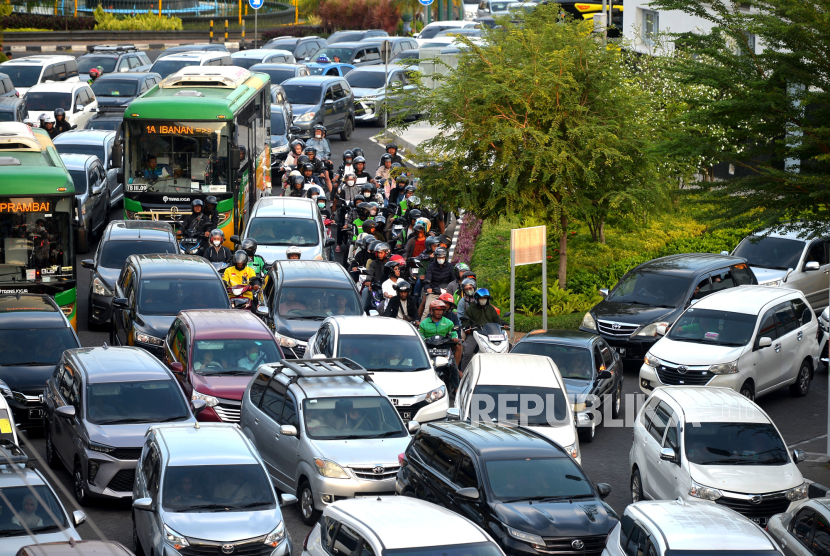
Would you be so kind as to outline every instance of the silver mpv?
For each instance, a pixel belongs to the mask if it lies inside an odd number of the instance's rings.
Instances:
[[[291,556],[292,546],[281,514],[280,505],[296,502],[296,497],[284,495],[278,500],[259,455],[236,425],[217,423],[196,423],[184,425],[162,425],[151,427],[147,434],[136,472],[132,509],[134,546],[138,555],[190,556],[200,554],[248,554],[260,556]]]
[[[362,496],[394,495],[399,456],[408,446],[411,432],[418,430],[418,422],[410,421],[406,427],[384,392],[373,382],[368,371],[353,361],[344,358],[316,359],[307,360],[287,360],[261,366],[243,395],[240,426],[259,451],[276,487],[283,492],[296,493],[300,501],[302,521],[312,526],[327,505],[339,500]]]

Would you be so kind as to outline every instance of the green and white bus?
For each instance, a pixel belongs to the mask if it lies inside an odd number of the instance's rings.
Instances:
[[[77,216],[73,181],[46,131],[31,128],[21,122],[0,123],[0,260],[0,294],[39,293],[52,295],[73,326],[77,330],[77,276],[74,233]]]
[[[213,195],[218,199],[219,227],[225,232],[226,246],[233,248],[230,237],[241,232],[254,204],[270,184],[270,77],[266,74],[256,73],[237,67],[194,66],[185,68],[167,78],[132,102],[125,111],[123,127],[125,187],[124,205],[125,219],[179,221],[191,213],[191,201]]]

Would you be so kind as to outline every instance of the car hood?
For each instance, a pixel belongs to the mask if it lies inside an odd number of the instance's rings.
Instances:
[[[653,355],[668,362],[683,365],[708,365],[720,363],[727,363],[738,359],[747,346],[720,346],[708,344],[676,341],[663,337],[650,350]]]
[[[140,317],[143,322],[140,326],[146,332],[156,337],[163,338],[166,336],[169,329],[176,317],[175,315],[151,315],[153,316],[140,315]]]
[[[279,317],[275,320],[276,332],[281,335],[307,342],[309,338],[319,330],[322,321],[310,320],[285,320]]]
[[[113,291],[115,283],[120,275],[121,269],[112,268],[98,267],[96,270],[98,275],[111,291]]]
[[[333,461],[342,467],[372,467],[376,465],[398,466],[398,455],[405,451],[411,439],[410,434],[397,438],[338,440],[321,440],[311,439],[314,446],[318,451],[321,457]]]
[[[683,309],[677,308],[656,307],[617,302],[603,300],[592,309],[591,312],[595,319],[609,320],[617,322],[644,325],[652,322],[664,320],[672,323]]]
[[[272,148],[288,144],[288,138],[284,135],[270,135],[270,145]]]
[[[790,463],[784,465],[770,466],[734,465],[702,465],[689,463],[691,478],[699,484],[731,492],[750,494],[773,492],[789,489],[803,484],[803,478],[800,472],[794,464]]]
[[[318,105],[292,104],[293,115],[296,120],[296,117],[305,113],[311,111],[318,109]]]
[[[160,423],[143,423],[108,425],[104,425],[92,424],[86,420],[85,426],[88,434],[91,441],[119,448],[139,448],[143,445],[145,436],[149,428]],[[193,417],[170,424],[179,424],[194,421]]]
[[[31,395],[39,394],[43,392],[46,382],[54,372],[56,365],[51,363],[50,365],[27,366],[4,366],[0,367],[0,380],[3,380],[12,390]]]
[[[178,513],[164,512],[164,522],[172,529],[188,538],[220,542],[234,542],[266,535],[272,531],[282,519],[281,511],[275,508],[271,510],[246,512],[186,512]]]
[[[787,271],[783,270],[766,268],[754,266],[750,266],[757,279],[759,284],[770,281],[781,279],[785,276]]]
[[[566,423],[558,426],[528,426],[527,428],[532,431],[553,441],[561,446],[569,446],[576,443],[576,436],[574,428],[570,423]]]
[[[268,264],[278,260],[287,260],[286,251],[289,246],[285,245],[276,246],[272,245],[259,245],[255,254],[262,256]],[[301,260],[312,260],[317,256],[321,254],[321,249],[320,245],[313,245],[311,246],[304,246],[300,247],[302,251],[301,256]]]
[[[579,537],[605,535],[618,521],[611,517],[602,502],[596,499],[579,499],[572,502],[567,500],[554,502],[520,502],[495,504],[494,510],[500,521],[510,527],[545,537]]]
[[[129,97],[115,96],[105,97],[97,96],[99,108],[108,107],[118,107],[122,106],[126,107],[136,97]]]
[[[194,389],[201,393],[232,400],[241,400],[243,394],[253,375],[243,376],[217,376],[201,375],[194,373],[192,375],[192,382]]]
[[[364,88],[352,88],[354,95],[355,99],[359,99],[365,97],[374,97],[382,95],[384,92],[383,88],[374,89]]]
[[[0,540],[0,546],[5,554],[16,554],[21,547],[48,543],[67,542],[71,538],[77,540],[81,540],[80,536],[74,528],[70,527],[62,531],[57,531],[44,534],[38,534],[34,536],[25,535],[12,537],[5,537]],[[72,518],[71,513],[68,519]]]
[[[390,397],[409,397],[427,394],[436,388],[440,387],[443,383],[437,376],[434,370],[428,368],[428,370],[404,372],[381,371],[372,373],[372,380]]]
[[[562,378],[569,398],[577,399],[582,395],[587,395],[591,390],[593,386],[593,381],[578,379]]]

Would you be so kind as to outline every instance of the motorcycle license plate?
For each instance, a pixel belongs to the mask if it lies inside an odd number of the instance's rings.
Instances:
[[[30,409],[29,412],[29,418],[32,419],[38,419],[43,418],[43,410],[41,409]]]
[[[502,335],[488,335],[488,340],[493,341],[500,341],[504,340],[504,336]]]

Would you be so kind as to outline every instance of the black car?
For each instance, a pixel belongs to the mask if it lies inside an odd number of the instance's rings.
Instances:
[[[19,95],[14,86],[11,79],[8,75],[4,73],[0,73],[0,98],[9,96],[18,97]]]
[[[351,42],[360,41],[364,39],[376,37],[385,37],[389,35],[386,31],[378,29],[371,30],[350,30],[338,31],[330,35],[327,39],[327,43],[329,45],[342,42]]]
[[[110,336],[110,344],[115,345],[141,347],[159,358],[163,357],[164,339],[178,312],[190,309],[232,309],[222,278],[206,259],[198,256],[171,254],[129,255],[115,285]]]
[[[43,424],[43,385],[48,380],[65,350],[81,347],[80,342],[69,321],[52,297],[45,295],[20,293],[0,296],[0,391],[6,397],[13,414],[16,425],[21,428],[40,428]]]
[[[94,115],[85,125],[84,129],[114,131],[119,130],[123,121],[123,112],[107,112]]]
[[[271,104],[271,134],[270,138],[271,156],[271,165],[275,172],[283,163],[286,159],[289,149],[289,144],[293,137],[292,131],[298,131],[291,124],[292,118],[289,110],[289,106],[287,103],[283,105]]]
[[[581,442],[590,442],[594,439],[596,424],[593,420],[594,411],[601,411],[604,418],[606,409],[602,407],[606,401],[610,401],[610,417],[617,419],[621,411],[623,380],[623,366],[619,354],[613,351],[600,336],[579,331],[563,330],[539,330],[526,334],[510,352],[520,354],[527,354],[548,357],[553,360],[560,372],[569,398],[574,406],[574,416]]]
[[[123,112],[130,102],[160,82],[162,78],[158,73],[140,72],[128,72],[124,73],[105,74],[94,81],[91,87],[97,98],[100,112],[117,111],[123,116]]]
[[[11,96],[0,96],[0,122],[24,122],[28,117],[24,99],[23,99],[13,95]]]
[[[611,487],[603,482],[594,486],[577,463],[556,443],[527,429],[498,424],[473,424],[462,421],[429,423],[421,427],[406,450],[397,477],[396,490],[398,495],[417,497],[444,507],[469,519],[488,533],[507,555],[577,554],[581,556],[600,556],[607,536],[620,518],[602,499],[610,495]]]
[[[744,258],[706,253],[688,253],[668,256],[652,260],[638,266],[624,275],[611,291],[599,290],[605,298],[586,314],[580,326],[580,330],[601,335],[626,362],[641,364],[646,353],[657,341],[663,326],[670,326],[686,308],[708,294],[728,288],[744,285],[757,285],[757,279]]]
[[[293,54],[297,63],[311,61],[318,51],[327,44],[326,39],[314,36],[309,36],[305,37],[279,37],[272,39],[261,48],[271,50],[275,49],[288,51]]]
[[[122,220],[110,222],[103,233],[93,259],[86,259],[81,261],[82,266],[91,270],[87,321],[90,328],[107,323],[111,318],[113,295],[116,282],[124,266],[126,259],[131,255],[154,254],[175,254],[180,253],[173,228],[167,222]]]
[[[117,73],[133,71],[146,71],[152,63],[146,53],[140,51],[133,45],[122,45],[116,46],[100,45],[89,48],[90,52],[78,58],[78,72],[85,77],[91,69],[99,67],[103,69],[102,74]]]
[[[200,44],[188,44],[170,47],[161,52],[157,57],[156,60],[172,55],[190,52],[217,52],[230,53],[224,44],[214,43],[204,43]]]
[[[336,306],[335,298],[339,295],[353,296],[352,301],[347,303],[347,316],[361,316],[359,297],[354,282],[341,264],[333,261],[298,261],[276,260],[263,282],[263,304],[257,309],[257,313],[275,334],[286,358],[291,359],[300,359],[304,356],[309,338],[319,330],[321,321],[334,314]]]

